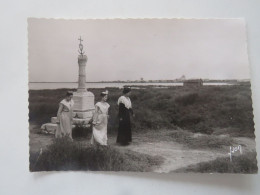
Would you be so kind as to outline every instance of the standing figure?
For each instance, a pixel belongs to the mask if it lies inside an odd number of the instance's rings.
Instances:
[[[72,100],[73,94],[73,92],[69,91],[68,91],[65,98],[60,102],[58,111],[57,116],[57,121],[58,127],[55,133],[55,137],[58,138],[64,137],[66,136],[72,139],[72,131],[73,113],[73,109],[74,101]]]
[[[108,110],[110,106],[106,101],[107,101],[108,95],[108,91],[106,91],[101,93],[101,101],[96,103],[95,106],[95,111],[93,117],[93,123],[92,121],[93,127],[93,131],[91,139],[91,144],[107,145],[107,133],[108,115]]]
[[[131,124],[130,115],[134,116],[133,115],[132,104],[130,99],[129,96],[131,92],[131,88],[127,87],[126,86],[123,90],[123,95],[118,99],[119,113],[118,112],[119,120],[119,126],[118,130],[117,143],[121,144],[122,145],[129,145],[129,144],[132,140]]]

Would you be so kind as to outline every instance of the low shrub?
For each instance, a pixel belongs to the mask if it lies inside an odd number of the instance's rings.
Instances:
[[[190,132],[182,130],[178,130],[170,133],[169,136],[173,142],[174,141],[184,144],[190,148],[194,148],[211,149],[221,148],[225,146],[231,146],[234,142],[232,138],[228,137],[221,137],[212,135],[198,134],[194,134]]]
[[[175,99],[176,102],[185,106],[190,105],[195,103],[195,102],[198,98],[198,93],[190,93],[188,94],[187,94],[180,96]]]
[[[196,124],[192,130],[192,132],[197,133],[202,133],[211,134],[215,131],[211,128],[212,127],[208,125],[204,122],[200,122]]]
[[[223,129],[238,129],[235,133],[238,136],[245,136],[254,137],[254,130],[253,113],[250,86],[232,86],[204,86],[196,89],[181,87],[159,88],[146,87],[142,86],[142,89],[132,89],[131,99],[133,104],[133,109],[136,116],[132,121],[134,131],[140,131],[152,129],[173,129],[177,126],[183,129],[187,129],[193,132],[198,132],[208,134],[214,133],[214,129],[218,128]],[[58,104],[68,89],[58,89],[54,90],[29,90],[29,116],[31,121],[41,124],[49,121],[51,117],[57,115]],[[109,88],[109,93],[108,102],[110,105],[109,113],[108,134],[116,133],[118,128],[118,109],[117,100],[122,94],[122,90],[118,88]],[[88,89],[95,94],[96,101],[99,101],[101,92],[106,89]]]
[[[78,142],[73,142],[66,138],[59,139],[55,139],[53,144],[49,145],[46,150],[42,151],[42,153],[38,155],[32,154],[30,156],[30,171],[38,171],[71,170],[79,170],[102,171],[136,171],[140,172],[145,171],[150,171],[153,166],[161,164],[164,160],[160,157],[153,157],[148,155],[130,151],[126,150],[122,151],[108,146],[101,146],[83,145]]]
[[[199,114],[193,113],[189,113],[191,114],[187,114],[182,116],[181,117],[177,123],[179,126],[184,127],[190,127],[191,125],[195,125],[199,123],[203,120],[201,116]]]

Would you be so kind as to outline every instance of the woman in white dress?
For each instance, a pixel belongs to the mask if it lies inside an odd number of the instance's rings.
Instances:
[[[101,93],[101,101],[96,103],[95,107],[95,111],[93,117],[93,123],[92,121],[93,127],[93,131],[91,140],[91,144],[107,145],[107,133],[108,115],[108,110],[110,106],[106,101],[107,101],[108,95],[108,91],[106,91]]]
[[[56,131],[55,133],[55,137],[58,138],[64,137],[68,137],[72,139],[72,124],[73,114],[72,114],[74,102],[72,99],[73,95],[73,92],[69,91],[68,91],[65,98],[59,103],[59,107],[57,115],[57,122],[58,126]]]

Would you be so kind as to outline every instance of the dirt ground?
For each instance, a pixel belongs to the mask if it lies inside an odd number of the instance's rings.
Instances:
[[[164,160],[163,164],[159,167],[155,167],[153,171],[161,173],[165,172],[165,173],[173,171],[177,169],[186,167],[190,165],[213,160],[219,157],[228,157],[229,148],[228,146],[220,149],[192,149],[185,146],[185,144],[178,143],[171,141],[160,141],[160,137],[158,135],[158,139],[151,139],[147,138],[147,134],[141,134],[133,135],[133,141],[131,145],[122,147],[115,144],[115,137],[109,137],[109,145],[121,150],[130,150],[141,153],[147,154],[153,156],[161,156]],[[51,144],[54,137],[53,135],[48,135],[35,133],[39,131],[39,125],[30,124],[30,152],[38,152],[42,149]],[[233,138],[237,144],[242,146],[244,153],[255,150],[255,143],[254,139],[242,137]],[[86,140],[82,141],[86,143]]]

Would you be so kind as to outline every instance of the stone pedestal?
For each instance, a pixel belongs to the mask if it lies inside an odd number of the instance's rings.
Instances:
[[[84,119],[82,120],[86,122],[84,123],[88,123],[91,118],[92,118],[94,110],[95,110],[94,103],[94,94],[88,91],[82,92],[78,92],[78,91],[73,94],[74,105],[73,112],[75,116],[73,117],[80,119]]]
[[[76,118],[83,120],[87,124],[92,117],[95,109],[94,104],[94,94],[91,92],[87,91],[86,84],[86,74],[85,69],[87,61],[87,59],[88,59],[86,55],[79,55],[78,58],[79,71],[78,82],[78,87],[77,92],[74,92],[73,94],[74,106],[73,111],[75,114],[75,118]]]
[[[79,55],[78,58],[79,71],[78,80],[78,87],[77,91],[73,93],[73,99],[74,103],[73,112],[73,127],[78,124],[86,126],[91,126],[87,123],[89,123],[89,121],[92,117],[95,109],[94,104],[94,94],[91,92],[87,91],[86,84],[86,74],[85,69],[87,60],[87,56],[85,55]],[[44,132],[52,134],[55,134],[55,132],[57,128],[57,117],[52,117],[51,119],[51,123],[43,124],[41,128]]]
[[[86,55],[79,55],[78,58],[79,72],[78,83],[78,87],[77,92],[85,92],[87,91],[86,86],[86,73],[85,69],[86,65],[88,59]]]

